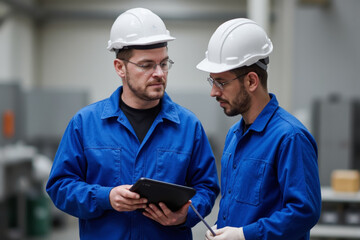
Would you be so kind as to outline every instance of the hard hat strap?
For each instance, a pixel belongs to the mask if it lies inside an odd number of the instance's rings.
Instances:
[[[266,71],[267,69],[267,65],[269,62],[269,57],[267,57],[265,58],[260,60],[255,63],[257,65],[261,68]]]

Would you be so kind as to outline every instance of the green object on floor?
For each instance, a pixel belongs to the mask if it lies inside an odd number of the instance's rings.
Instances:
[[[44,236],[49,234],[51,226],[50,205],[50,201],[48,197],[44,195],[35,195],[27,198],[27,236]]]

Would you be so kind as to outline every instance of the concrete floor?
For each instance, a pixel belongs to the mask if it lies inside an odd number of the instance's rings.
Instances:
[[[26,240],[74,240],[79,239],[78,223],[76,218],[74,218],[70,216],[68,216],[66,222],[66,227],[57,229],[54,229],[48,236],[39,238],[32,238]],[[193,233],[193,239],[196,240],[204,240],[204,236],[207,229],[205,225],[201,221],[192,229]],[[219,203],[219,196],[215,203],[214,207],[212,211],[205,219],[210,226],[214,225],[216,221],[218,211]]]

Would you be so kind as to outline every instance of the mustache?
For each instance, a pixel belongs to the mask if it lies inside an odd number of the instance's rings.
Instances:
[[[229,102],[224,99],[219,97],[216,97],[216,101],[221,102],[219,101],[224,102]]]
[[[155,84],[155,83],[158,84],[160,83],[165,84],[165,82],[166,82],[164,78],[155,78],[153,79],[148,81],[147,83],[148,85]]]

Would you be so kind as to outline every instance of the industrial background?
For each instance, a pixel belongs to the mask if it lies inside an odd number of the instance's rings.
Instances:
[[[106,48],[112,24],[119,14],[133,7],[146,7],[161,17],[176,40],[169,43],[169,55],[175,64],[169,74],[167,91],[174,100],[193,111],[202,122],[210,140],[219,166],[223,144],[228,128],[241,117],[226,117],[214,99],[210,98],[210,87],[206,81],[207,75],[194,67],[204,58],[210,36],[221,23],[232,18],[245,17],[253,19],[266,29],[274,45],[274,51],[270,57],[269,78],[269,91],[276,94],[281,106],[299,118],[309,129],[316,138],[319,149],[319,170],[322,187],[323,207],[321,219],[311,232],[311,239],[360,239],[360,196],[357,178],[354,190],[346,193],[337,193],[331,186],[332,171],[340,169],[360,171],[360,82],[359,78],[360,40],[360,1],[355,0],[129,0],[0,0],[0,122],[1,126],[0,143],[0,239],[28,239],[35,240],[79,239],[76,220],[60,212],[52,205],[43,190],[58,144],[71,116],[83,106],[107,97],[122,83],[113,68],[114,53],[107,52]],[[194,239],[203,239],[206,229],[200,222],[194,229]],[[215,223],[217,212],[217,206],[207,219],[211,225]]]

